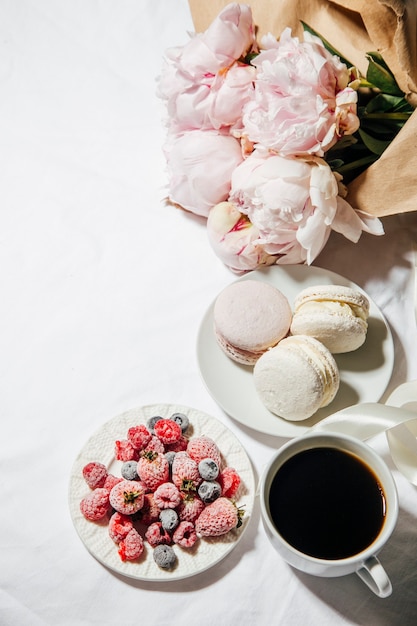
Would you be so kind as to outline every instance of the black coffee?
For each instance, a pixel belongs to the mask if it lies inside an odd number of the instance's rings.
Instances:
[[[277,529],[284,539],[295,548],[304,553],[318,558],[335,560],[355,555],[370,545],[379,534],[384,522],[386,509],[384,492],[373,471],[364,463],[354,455],[334,448],[322,447],[302,451],[284,463],[275,476],[270,489],[269,498],[269,505],[272,518]]]

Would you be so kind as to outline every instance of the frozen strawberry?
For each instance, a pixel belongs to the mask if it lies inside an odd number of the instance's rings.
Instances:
[[[187,448],[187,452],[190,457],[195,460],[197,464],[202,460],[208,458],[212,459],[220,468],[221,464],[221,456],[220,451],[216,443],[212,439],[204,435],[190,438]]]
[[[172,480],[179,490],[184,491],[195,491],[198,487],[202,480],[198,468],[198,463],[189,456],[187,452],[183,451],[184,452],[177,452],[173,460],[172,467]]]
[[[88,485],[92,489],[99,488],[103,487],[103,486],[108,474],[106,466],[101,463],[97,462],[90,462],[84,466],[83,471],[82,469],[83,476]]]
[[[175,530],[173,534],[173,542],[179,545],[183,548],[189,548],[193,547],[196,542],[198,538],[195,527],[193,523],[189,521],[181,521],[177,528]]]
[[[174,484],[170,482],[166,482],[158,486],[154,493],[154,499],[157,506],[161,509],[171,508],[172,509],[176,508],[180,503],[182,499],[180,493],[178,489]]]
[[[162,453],[151,450],[144,450],[141,454],[138,464],[137,470],[140,478],[145,484],[150,491],[155,491],[157,487],[163,483],[168,482],[169,478],[169,462]]]
[[[168,545],[172,543],[172,539],[170,533],[164,529],[161,522],[154,522],[146,529],[145,537],[149,544],[153,547],[162,544]]]
[[[96,488],[81,500],[80,505],[80,509],[85,518],[91,521],[97,521],[104,518],[110,509],[109,498],[109,492],[103,488]]]
[[[142,508],[144,501],[144,495],[145,491],[140,482],[134,481],[122,480],[113,487],[109,497],[111,506],[117,511],[126,515],[132,515]]]
[[[139,450],[139,451],[145,448],[151,440],[152,435],[146,427],[146,426],[142,424],[140,425],[134,426],[128,429],[127,439],[129,440],[132,445],[134,449]]]
[[[195,523],[196,533],[201,536],[219,536],[225,534],[240,525],[240,514],[235,504],[230,500],[224,497],[220,497],[212,503],[207,505],[197,519]]]
[[[132,528],[128,533],[126,537],[120,543],[118,552],[122,561],[132,561],[138,559],[142,554],[144,550],[144,543],[143,539],[136,529]]]
[[[114,512],[109,521],[109,535],[115,543],[120,543],[124,539],[125,539],[130,530],[133,528],[133,523],[131,517],[118,512]]]
[[[172,444],[176,442],[181,438],[182,434],[181,428],[179,424],[173,420],[169,419],[163,419],[157,421],[154,426],[154,431],[156,436],[161,440],[163,444]]]
[[[194,522],[200,514],[204,508],[204,504],[200,498],[196,494],[188,493],[183,495],[182,503],[177,507],[177,510],[180,520],[182,520]]]
[[[230,467],[226,467],[218,476],[217,480],[221,487],[222,491],[222,496],[229,498],[233,498],[236,494],[241,483],[241,479],[238,473],[234,468]]]
[[[114,454],[116,459],[124,462],[132,460],[138,460],[138,451],[133,447],[132,443],[128,440],[116,440],[115,443]]]

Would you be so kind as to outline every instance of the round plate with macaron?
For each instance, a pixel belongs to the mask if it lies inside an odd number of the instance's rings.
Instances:
[[[364,290],[354,283],[338,274],[321,268],[303,265],[285,266],[276,265],[257,270],[244,275],[232,284],[250,280],[266,283],[276,288],[287,298],[293,312],[300,293],[311,287],[337,285],[350,288],[363,295],[369,303],[366,338],[357,349],[332,355],[339,371],[339,387],[332,400],[306,419],[294,421],[280,417],[269,410],[261,400],[255,386],[253,364],[240,363],[227,355],[220,345],[214,329],[214,312],[217,299],[210,305],[200,325],[197,341],[197,354],[200,371],[208,391],[225,412],[243,425],[266,434],[287,438],[301,435],[327,416],[348,406],[363,402],[378,402],[383,395],[392,375],[394,360],[394,350],[391,332],[381,311]],[[300,381],[294,376],[294,387],[300,387]]]

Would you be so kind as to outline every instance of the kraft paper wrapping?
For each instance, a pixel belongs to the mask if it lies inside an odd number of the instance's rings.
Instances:
[[[413,0],[308,0],[249,0],[244,3],[251,6],[258,38],[271,31],[277,38],[288,25],[292,30],[292,34],[302,37],[302,21],[307,23],[365,74],[367,66],[366,52],[379,51],[396,77],[397,82],[411,104],[417,107],[417,2]],[[347,199],[351,205],[378,217],[417,210],[417,181],[415,160],[417,156],[417,109],[392,143],[379,159],[349,184]],[[204,31],[223,8],[228,4],[228,0],[188,0],[196,32]]]

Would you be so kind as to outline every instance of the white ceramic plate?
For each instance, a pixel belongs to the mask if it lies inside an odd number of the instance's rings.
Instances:
[[[154,581],[174,581],[192,576],[211,568],[233,550],[244,534],[251,517],[255,494],[255,481],[251,463],[243,447],[233,433],[217,419],[190,407],[166,404],[145,406],[130,410],[108,421],[90,438],[80,452],[72,468],[69,489],[69,504],[71,516],[77,532],[85,546],[96,559],[112,570],[124,576],[139,580]],[[90,491],[82,475],[83,466],[92,461],[98,461],[106,465],[110,473],[119,476],[122,463],[114,459],[114,443],[116,439],[125,439],[129,428],[134,425],[145,424],[148,418],[154,415],[169,417],[177,411],[188,415],[190,422],[190,436],[205,434],[216,442],[222,455],[224,464],[236,468],[241,478],[241,482],[236,501],[239,508],[244,507],[243,525],[221,537],[200,539],[190,551],[173,546],[178,558],[177,567],[171,571],[160,569],[153,560],[152,549],[146,541],[144,555],[136,562],[122,562],[118,554],[116,544],[109,538],[107,522],[97,523],[86,520],[80,511],[79,502]]]
[[[217,344],[213,330],[213,315],[214,301],[209,307],[201,323],[197,340],[197,355],[200,371],[208,391],[225,412],[242,424],[255,430],[271,435],[289,438],[301,435],[323,418],[348,406],[362,402],[376,402],[381,398],[390,380],[394,362],[394,352],[392,336],[383,314],[369,296],[357,285],[337,274],[320,268],[302,265],[274,266],[248,273],[238,280],[258,280],[272,284],[286,295],[292,308],[295,296],[304,288],[320,284],[336,284],[349,286],[359,290],[367,296],[370,302],[370,312],[367,337],[363,346],[354,352],[334,355],[340,371],[340,388],[333,402],[308,419],[300,422],[291,422],[274,415],[259,400],[253,382],[252,368],[238,364],[226,356]]]

